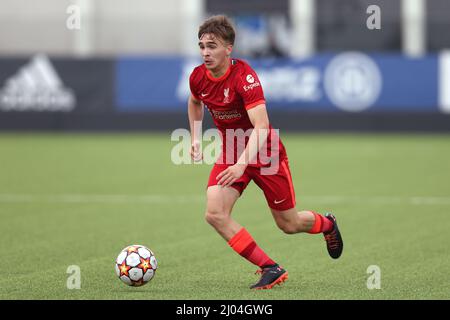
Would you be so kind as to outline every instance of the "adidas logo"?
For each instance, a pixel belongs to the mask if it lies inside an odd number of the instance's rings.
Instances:
[[[30,62],[18,70],[16,74],[6,80],[4,87],[0,89],[0,111],[59,111],[66,112],[74,110],[76,99],[72,89],[65,88],[59,76],[47,56],[43,55],[37,55],[32,58]]]

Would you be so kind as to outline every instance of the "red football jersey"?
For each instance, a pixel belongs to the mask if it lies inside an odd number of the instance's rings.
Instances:
[[[248,141],[248,137],[253,127],[246,111],[261,104],[265,104],[265,100],[261,84],[254,70],[245,62],[239,59],[231,59],[230,66],[224,75],[219,78],[214,78],[203,64],[195,68],[190,76],[190,87],[192,95],[198,100],[202,101],[204,105],[210,112],[216,126],[222,135],[223,151],[217,162],[223,161],[222,163],[232,164],[236,163],[239,157]],[[281,141],[276,133],[270,125],[271,134],[268,136],[266,154],[268,158],[260,158],[260,153],[256,162],[249,165],[255,166],[270,165],[266,162],[273,160],[273,157],[278,156],[280,161],[286,157],[286,151]],[[278,144],[272,144],[272,140],[279,140]]]

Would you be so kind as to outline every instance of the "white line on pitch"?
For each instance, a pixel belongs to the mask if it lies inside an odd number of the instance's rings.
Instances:
[[[204,201],[204,197],[193,195],[136,195],[106,194],[102,195],[98,194],[55,194],[51,195],[47,194],[0,194],[0,202],[25,203],[29,202],[66,203],[167,203],[171,202],[176,203],[188,203],[198,201]]]
[[[107,203],[118,204],[122,203],[126,204],[131,203],[182,203],[205,202],[205,195],[180,195],[156,194],[142,195],[120,194],[0,194],[0,203]],[[450,205],[450,196],[350,196],[326,195],[320,196],[308,195],[297,195],[299,204],[305,201],[326,204],[352,204],[356,203],[378,205],[399,204],[422,205]]]

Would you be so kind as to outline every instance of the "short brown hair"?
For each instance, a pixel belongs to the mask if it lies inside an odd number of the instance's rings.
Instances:
[[[235,37],[235,30],[231,21],[227,16],[223,15],[216,15],[209,18],[200,26],[198,34],[198,39],[201,39],[202,36],[207,33],[212,34],[223,39],[229,44],[234,45]]]

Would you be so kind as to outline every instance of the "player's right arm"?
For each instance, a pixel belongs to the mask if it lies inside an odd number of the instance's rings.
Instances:
[[[191,94],[188,101],[188,114],[190,126],[191,138],[191,151],[190,149],[191,158],[195,161],[200,161],[202,158],[202,154],[200,148],[201,135],[202,127],[202,122],[204,114],[204,110],[201,101],[197,99]]]

